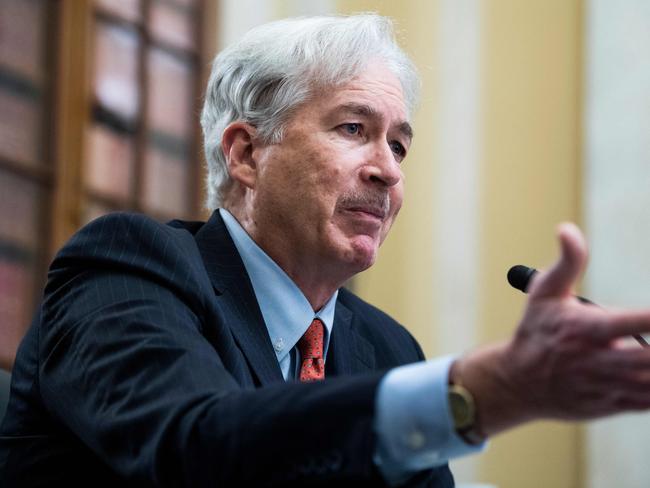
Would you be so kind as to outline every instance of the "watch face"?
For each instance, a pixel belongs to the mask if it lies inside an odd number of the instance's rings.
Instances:
[[[469,393],[466,393],[456,386],[450,388],[449,393],[449,402],[452,415],[454,422],[455,429],[463,429],[472,426],[474,422],[474,408],[472,400],[469,397]]]

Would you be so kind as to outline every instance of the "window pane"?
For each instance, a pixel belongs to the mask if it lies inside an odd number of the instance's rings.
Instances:
[[[16,349],[26,330],[32,318],[33,310],[34,267],[28,262],[13,259],[4,252],[0,242],[0,338],[0,367],[8,367],[12,364]]]
[[[41,108],[38,99],[30,98],[23,95],[0,89],[0,105],[1,109],[0,122],[0,155],[12,160],[29,164],[38,164],[40,159],[39,149],[41,145]]]
[[[194,102],[192,86],[193,78],[191,70],[187,63],[159,49],[152,49],[149,53],[148,61],[149,71],[149,83],[148,90],[149,98],[147,119],[149,127],[183,139],[188,138],[192,132],[192,128],[194,123],[192,109]]]
[[[189,209],[187,193],[189,175],[187,166],[184,160],[172,156],[167,152],[150,147],[146,155],[143,188],[144,205],[146,209],[172,216],[187,216]]]
[[[45,193],[37,184],[4,171],[0,171],[0,241],[8,242],[15,246],[33,250],[37,247],[41,240],[39,229],[41,201]]]
[[[115,210],[100,203],[93,201],[89,201],[85,206],[83,213],[82,220],[82,224],[86,224],[95,219],[110,212]]]
[[[154,39],[167,43],[175,47],[186,50],[193,50],[196,44],[195,41],[196,35],[194,21],[194,15],[191,9],[165,2],[153,1],[151,9],[150,31]]]
[[[138,38],[135,33],[124,29],[109,25],[103,22],[98,22],[96,32],[96,53],[95,64],[94,89],[97,99],[102,106],[114,111],[129,120],[135,119],[138,110],[139,98],[137,79],[137,58]]]
[[[47,3],[39,0],[1,0],[0,5],[0,63],[16,73],[40,85],[43,77],[43,60],[42,51],[44,43],[44,13]]]
[[[128,199],[131,193],[133,174],[134,145],[131,137],[118,133],[103,125],[96,124],[89,128],[87,164],[84,168],[84,180],[89,189],[110,196],[116,197],[124,200]]]
[[[170,2],[182,7],[191,8],[192,8],[196,9],[200,0],[167,0]]]
[[[140,0],[95,0],[96,6],[101,10],[112,14],[131,22],[139,22],[141,18],[141,4]]]

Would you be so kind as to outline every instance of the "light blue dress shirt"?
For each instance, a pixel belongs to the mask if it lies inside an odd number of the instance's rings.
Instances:
[[[448,356],[437,359],[394,368],[381,381],[377,392],[375,428],[378,435],[378,446],[374,459],[386,479],[393,484],[403,481],[418,471],[445,464],[449,459],[482,450],[485,444],[477,446],[468,445],[455,432],[447,401],[448,371],[455,357]],[[251,238],[232,215],[224,209],[219,209],[220,213],[247,270],[281,369],[285,380],[296,378],[299,370],[299,355],[296,345],[314,318],[320,318],[325,326],[324,353],[326,357],[332,330],[337,290],[321,310],[314,312],[306,297],[289,277]]]
[[[254,292],[271,339],[274,350],[285,380],[296,378],[299,370],[298,351],[296,345],[315,317],[324,323],[324,359],[326,359],[333,322],[335,307],[338,291],[333,295],[321,310],[314,312],[306,297],[289,277],[253,240],[230,213],[224,209],[220,209],[220,214],[233,241],[241,257],[252,284]]]

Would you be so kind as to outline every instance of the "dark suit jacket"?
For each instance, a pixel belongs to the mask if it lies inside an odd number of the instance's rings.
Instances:
[[[51,267],[42,306],[18,352],[13,374],[10,404],[0,432],[0,486],[123,486],[132,484],[140,486],[383,486],[372,459],[374,448],[373,420],[375,391],[386,369],[422,359],[422,351],[409,333],[389,317],[344,289],[340,290],[326,366],[326,380],[315,385],[284,381],[247,273],[217,211],[206,224],[175,222],[163,226],[141,215],[116,214],[100,218],[79,231],[57,255]],[[422,473],[411,481],[414,486],[451,487],[454,483],[447,466]]]

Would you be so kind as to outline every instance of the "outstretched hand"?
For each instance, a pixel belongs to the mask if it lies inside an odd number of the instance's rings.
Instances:
[[[549,270],[538,274],[529,288],[529,299],[522,319],[512,339],[505,343],[478,349],[457,361],[452,370],[452,375],[459,375],[476,399],[481,430],[489,435],[533,419],[546,418],[573,420],[591,419],[625,411],[650,409],[650,348],[621,346],[621,340],[629,336],[650,332],[650,310],[629,311],[615,311],[581,303],[572,294],[573,287],[584,269],[587,259],[587,246],[579,229],[571,224],[563,224],[558,231],[561,250],[560,258]]]

